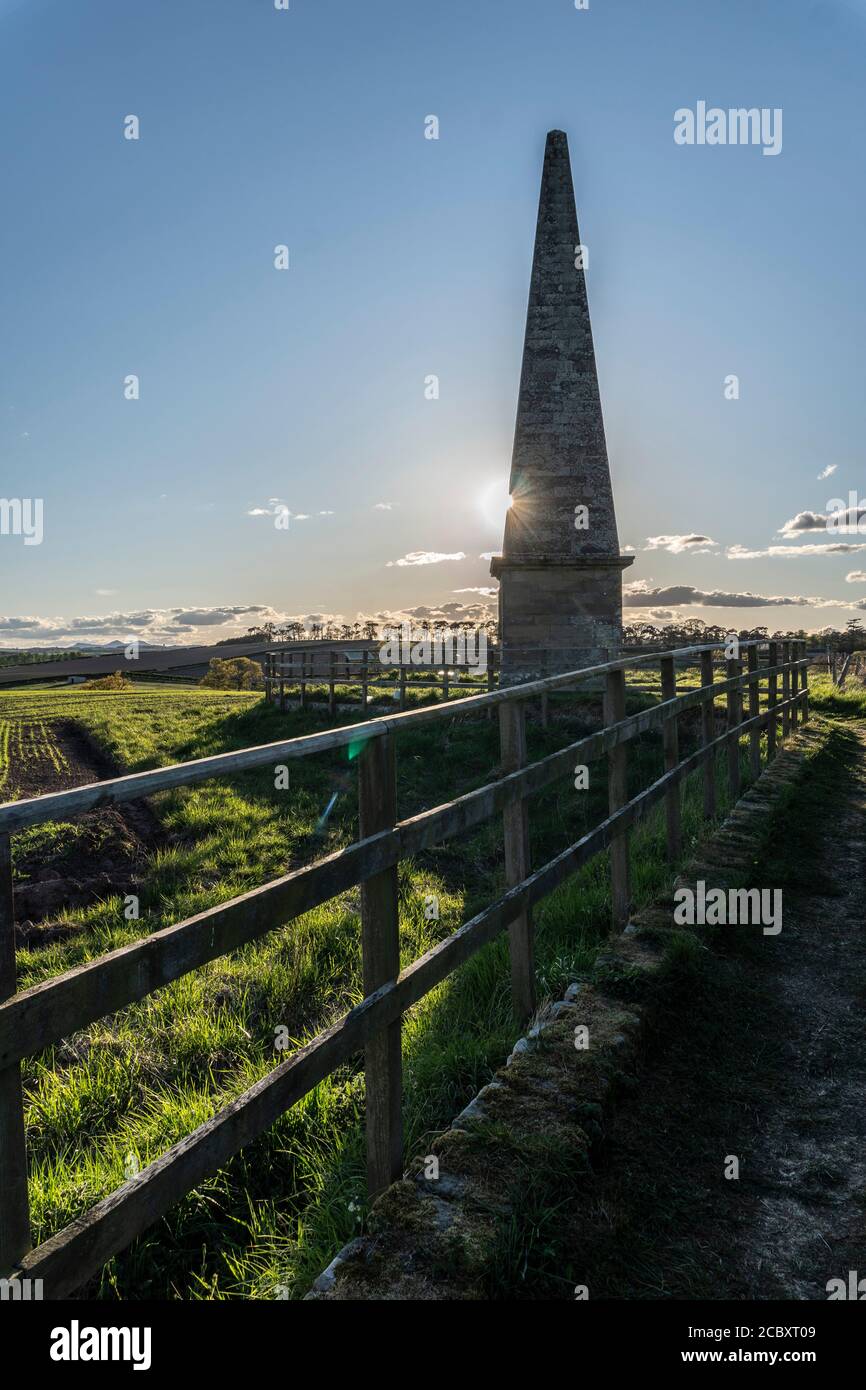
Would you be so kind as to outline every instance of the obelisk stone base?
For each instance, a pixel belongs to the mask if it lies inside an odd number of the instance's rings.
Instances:
[[[491,565],[491,573],[500,580],[501,684],[509,686],[582,668],[616,658],[620,648],[622,627],[622,570],[633,561],[631,556],[581,561],[515,563],[496,556]],[[599,689],[600,680],[585,684],[586,689]]]

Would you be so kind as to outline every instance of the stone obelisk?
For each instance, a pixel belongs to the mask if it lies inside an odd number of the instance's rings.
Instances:
[[[622,571],[633,559],[620,554],[585,280],[586,252],[581,247],[566,134],[551,130],[546,141],[509,490],[513,502],[507,514],[502,555],[493,557],[490,573],[500,580],[499,604],[503,684],[513,684],[603,661],[605,649],[613,656],[621,647]]]

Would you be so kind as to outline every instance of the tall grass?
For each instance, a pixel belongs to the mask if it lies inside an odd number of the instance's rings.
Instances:
[[[356,889],[31,1059],[25,1066],[34,1237],[44,1240],[271,1070],[286,1052],[333,1022],[361,998],[358,893]],[[364,1220],[363,1079],[359,1060],[330,1077],[253,1144],[108,1265],[89,1293],[103,1297],[262,1298],[297,1296]],[[292,764],[290,791],[276,791],[271,768],[154,798],[168,840],[149,860],[139,920],[127,921],[119,895],[66,915],[78,928],[68,940],[19,953],[19,986],[27,986],[233,896],[352,840],[357,832],[356,776],[346,751]],[[126,768],[138,769],[305,733],[327,722],[319,712],[279,714],[254,695],[149,689],[130,692],[17,692],[0,698],[0,721],[75,718]],[[501,1064],[514,1039],[506,940],[501,937],[411,1010],[404,1025],[405,1132],[409,1151],[421,1151]],[[503,891],[501,824],[493,823],[400,867],[400,952],[405,966]],[[489,781],[498,761],[497,724],[478,718],[401,732],[397,744],[399,812],[405,816]],[[590,967],[609,927],[608,857],[600,855],[546,900],[535,913],[539,992],[553,996]],[[540,866],[606,815],[605,765],[591,767],[590,791],[576,792],[570,778],[532,799],[532,862]],[[662,816],[656,812],[632,836],[633,894],[638,906],[669,890],[678,867],[665,862]],[[529,723],[529,757],[537,758],[576,739],[599,718],[592,699],[552,699],[550,727]],[[631,745],[630,786],[634,792],[662,773],[661,740],[649,736]],[[684,855],[703,833],[700,781],[690,777],[683,789]],[[70,827],[41,827],[47,857]],[[695,721],[682,720],[685,752],[698,736]],[[726,809],[726,779],[719,763],[719,815]],[[323,827],[319,818],[336,791],[334,814]],[[630,710],[654,699],[653,693],[630,697]],[[438,920],[424,910],[431,894],[438,900]],[[742,752],[743,785],[748,784],[748,759]]]

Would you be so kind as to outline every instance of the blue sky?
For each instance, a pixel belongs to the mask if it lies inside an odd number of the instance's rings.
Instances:
[[[0,496],[45,499],[43,544],[0,535],[0,642],[9,645],[145,634],[152,640],[205,640],[247,627],[259,614],[386,614],[486,602],[489,552],[501,546],[501,515],[478,499],[507,480],[544,134],[556,126],[569,134],[621,542],[635,547],[632,617],[665,613],[773,627],[843,625],[866,600],[866,550],[828,551],[824,526],[779,534],[786,523],[853,491],[863,496],[866,181],[863,177],[866,5],[848,0],[733,0],[712,7],[687,0],[595,0],[582,12],[569,0],[293,0],[287,13],[268,0],[0,1],[0,136],[6,209],[0,227]],[[676,145],[673,112],[703,100],[711,106],[783,108],[783,150]],[[748,596],[809,598],[809,604],[752,607]],[[294,513],[287,531],[265,514],[276,497]],[[140,117],[140,140],[122,138],[126,115]],[[289,246],[290,269],[274,270],[275,245]],[[426,115],[439,116],[439,141],[424,140]],[[693,534],[715,543],[691,544],[647,541]],[[140,377],[140,399],[123,398],[128,374]],[[740,377],[740,399],[724,399],[727,375]],[[424,399],[427,375],[440,377],[439,400]]]

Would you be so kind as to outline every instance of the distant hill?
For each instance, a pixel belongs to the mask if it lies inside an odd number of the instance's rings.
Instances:
[[[46,648],[37,650],[19,649],[0,649],[0,667],[40,664],[45,662],[63,660],[72,660],[87,654],[86,649],[82,648]]]
[[[87,642],[65,645],[22,647],[8,647],[0,648],[0,665],[21,664],[31,664],[35,662],[75,659],[92,654],[109,654],[116,651],[122,651],[128,643],[118,640],[99,643]],[[140,641],[139,650],[168,651],[170,647]]]

